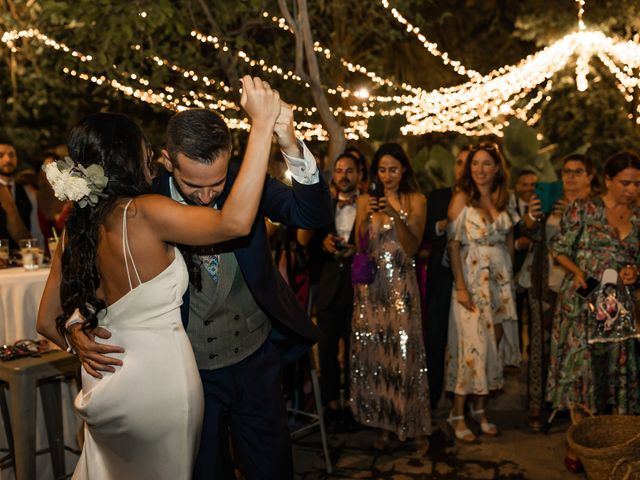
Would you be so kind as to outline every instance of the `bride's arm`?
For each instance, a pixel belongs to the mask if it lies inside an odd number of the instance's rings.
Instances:
[[[237,177],[223,208],[219,210],[207,207],[197,207],[182,205],[168,198],[155,195],[141,198],[136,201],[145,219],[161,240],[189,245],[208,245],[221,242],[249,234],[256,216],[265,181],[267,167],[275,122],[281,110],[279,95],[259,79],[247,76],[243,78],[243,98],[241,103],[253,121],[244,158]]]

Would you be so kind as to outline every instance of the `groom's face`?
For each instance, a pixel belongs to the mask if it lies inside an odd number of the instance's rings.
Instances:
[[[163,158],[165,167],[173,176],[175,185],[188,203],[200,206],[212,206],[223,191],[226,181],[230,153],[226,152],[221,154],[210,164],[205,164],[191,159],[180,153],[171,162],[167,152],[163,150]]]

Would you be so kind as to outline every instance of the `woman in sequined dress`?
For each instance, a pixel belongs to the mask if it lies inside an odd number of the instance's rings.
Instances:
[[[372,164],[372,175],[384,189],[384,197],[378,198],[365,194],[358,198],[356,225],[356,233],[374,260],[377,266],[375,280],[369,285],[356,285],[354,293],[354,314],[352,323],[351,356],[351,407],[355,419],[365,425],[381,429],[374,448],[384,448],[392,431],[402,441],[408,438],[415,438],[419,451],[426,452],[428,445],[427,437],[431,432],[431,420],[425,355],[421,327],[420,299],[413,257],[420,245],[426,220],[426,199],[419,191],[409,160],[398,144],[385,144],[376,152]]]
[[[505,161],[495,144],[483,143],[472,149],[467,158],[464,172],[459,181],[459,190],[452,199],[449,208],[448,238],[450,259],[454,280],[450,311],[446,363],[446,390],[454,393],[453,409],[447,421],[452,426],[456,439],[473,443],[475,436],[465,423],[464,408],[467,395],[473,395],[470,412],[472,418],[479,423],[482,432],[489,436],[498,434],[496,426],[488,421],[485,411],[486,400],[490,390],[500,389],[503,385],[503,364],[517,365],[520,359],[517,320],[512,269],[513,247],[513,227],[519,219],[508,191],[508,172]]]

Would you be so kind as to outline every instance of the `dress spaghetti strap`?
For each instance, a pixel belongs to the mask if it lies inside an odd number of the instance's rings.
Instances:
[[[130,290],[134,289],[129,268],[129,261],[130,261],[136,276],[138,282],[137,287],[142,283],[134,261],[129,247],[127,227],[127,210],[133,199],[130,199],[126,205],[124,209],[122,221],[123,249],[125,264]]]

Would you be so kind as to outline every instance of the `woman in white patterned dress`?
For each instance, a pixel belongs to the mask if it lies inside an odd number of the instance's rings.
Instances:
[[[519,219],[508,193],[508,173],[505,161],[495,144],[481,144],[470,151],[463,175],[459,182],[459,190],[453,198],[449,207],[450,223],[448,227],[449,251],[454,280],[450,311],[447,354],[446,390],[454,393],[454,405],[448,420],[458,440],[473,442],[476,436],[467,428],[464,417],[466,395],[474,395],[470,410],[471,417],[479,423],[482,432],[487,435],[497,435],[497,428],[487,420],[485,411],[486,399],[489,391],[503,388],[503,364],[518,365],[520,357],[512,268],[513,242],[512,228]]]

